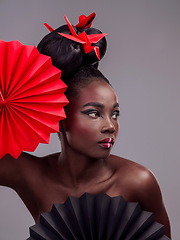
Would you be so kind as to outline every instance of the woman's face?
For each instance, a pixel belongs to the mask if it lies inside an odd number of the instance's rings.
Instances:
[[[64,126],[67,143],[73,150],[77,152],[92,158],[105,158],[109,156],[112,147],[116,139],[118,133],[119,125],[118,117],[120,111],[117,97],[112,87],[104,81],[99,78],[91,83],[85,88],[81,88],[79,93],[77,97],[71,101],[67,108],[66,115],[67,113],[67,119],[64,120],[63,124]]]

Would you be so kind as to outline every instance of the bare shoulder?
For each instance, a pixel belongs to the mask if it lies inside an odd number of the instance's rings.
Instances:
[[[131,160],[126,159],[118,156],[112,155],[111,155],[108,160],[108,163],[116,170],[117,176],[121,177],[121,176],[125,177],[128,176],[128,180],[133,182],[135,184],[144,184],[144,185],[148,184],[152,184],[156,182],[157,182],[152,172],[147,168]]]
[[[50,170],[51,165],[53,165],[53,162],[57,160],[59,155],[59,153],[52,154],[40,157],[31,155],[26,153],[24,153],[17,159],[18,161],[18,167],[22,175],[30,175],[30,177],[33,173],[34,177],[37,175],[39,175],[38,176],[43,174],[47,169],[47,171]]]
[[[155,219],[157,222],[162,223],[165,227],[165,233],[170,237],[170,225],[168,217],[163,200],[161,190],[158,182],[156,178],[152,172],[147,168],[137,163],[127,159],[122,158],[117,156],[111,155],[108,160],[108,163],[115,169],[117,186],[123,190],[123,194],[128,201],[134,201],[139,202],[141,206],[144,210],[149,211],[154,213]]]
[[[49,168],[50,162],[54,161],[59,155],[59,153],[41,157],[38,157],[24,152],[16,159],[9,155],[8,154],[1,159],[0,160],[0,185],[7,186],[12,188],[16,190],[17,186],[20,186],[23,181],[23,180],[32,179],[32,174],[34,178],[38,178]]]
[[[28,168],[28,167],[37,157],[34,156],[26,153],[22,153],[17,159],[14,158],[8,154],[4,156],[4,157],[0,159],[0,185],[8,186],[13,188],[14,186],[15,185],[21,180],[24,169]]]
[[[157,180],[153,173],[147,168],[133,161],[113,155],[111,155],[108,161],[111,166],[115,169],[116,175],[116,180],[120,182],[121,186],[123,184],[124,186],[129,188],[134,197],[138,199],[140,197],[142,201],[142,197],[146,197],[145,195],[149,193],[155,194],[156,193],[160,194],[160,188]]]

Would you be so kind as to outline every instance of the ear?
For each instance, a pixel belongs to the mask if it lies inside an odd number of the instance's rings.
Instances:
[[[59,122],[59,128],[63,127],[63,120],[62,120],[60,121]]]
[[[66,130],[66,119],[62,119],[64,120],[59,121],[59,131],[61,132],[65,132]]]

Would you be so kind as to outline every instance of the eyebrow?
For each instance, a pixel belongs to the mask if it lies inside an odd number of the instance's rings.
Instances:
[[[104,105],[98,102],[88,102],[87,104],[83,105],[83,107],[90,106],[96,106],[94,107],[104,108]],[[119,107],[119,103],[115,103],[113,107],[115,107],[113,108]]]
[[[101,108],[104,108],[104,105],[100,103],[96,102],[89,102],[86,104],[82,106],[84,107],[89,106],[93,106]]]

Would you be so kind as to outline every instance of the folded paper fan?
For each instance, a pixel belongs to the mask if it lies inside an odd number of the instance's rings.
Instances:
[[[51,212],[42,213],[40,216],[40,222],[31,227],[30,228],[30,236],[27,240],[70,240],[143,240],[168,240],[169,238],[164,235],[164,226],[154,221],[154,218],[152,213],[142,210],[139,204],[134,202],[126,202],[122,196],[114,197],[110,197],[103,193],[95,196],[90,194],[85,193],[80,198],[70,197],[62,204],[54,204],[52,208]]]
[[[39,143],[49,143],[50,133],[59,131],[59,121],[65,118],[65,115],[63,107],[68,103],[68,101],[64,94],[67,87],[60,78],[61,76],[61,71],[53,66],[50,57],[40,54],[35,46],[22,45],[18,40],[7,42],[0,40],[0,158],[1,158],[8,153],[16,159],[22,151],[34,151]]]

